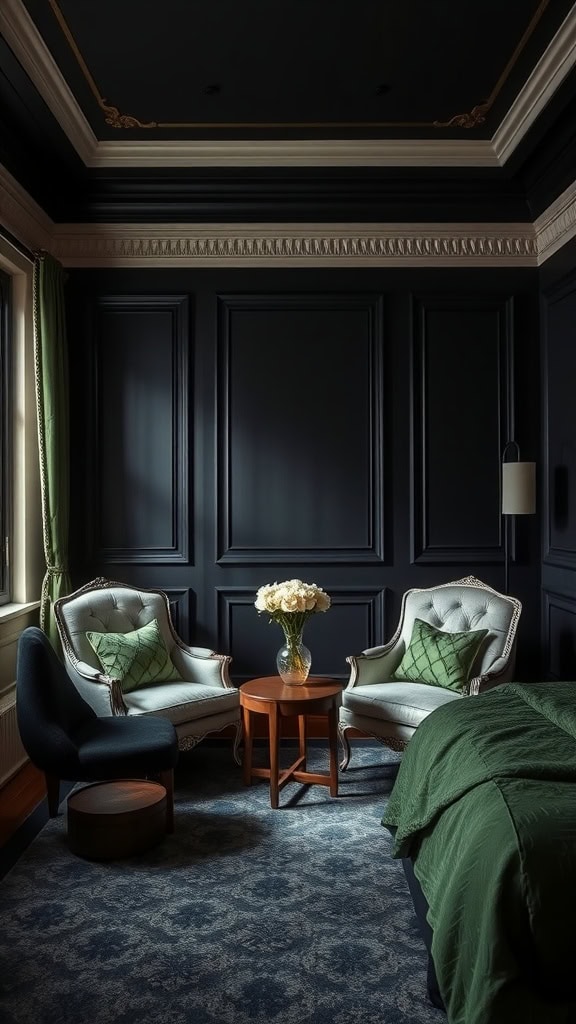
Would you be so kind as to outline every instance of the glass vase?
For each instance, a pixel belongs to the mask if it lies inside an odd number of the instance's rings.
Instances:
[[[296,634],[285,634],[285,642],[278,652],[276,659],[278,673],[285,683],[292,685],[301,685],[306,683],[310,670],[312,658],[309,649],[302,643],[302,633]]]

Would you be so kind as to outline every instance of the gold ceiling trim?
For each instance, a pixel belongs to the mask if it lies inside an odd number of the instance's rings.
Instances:
[[[145,121],[131,115],[122,114],[116,106],[109,104],[100,92],[59,6],[58,0],[49,0],[50,7],[98,105],[103,112],[105,123],[116,129],[238,129],[264,130],[269,129],[351,129],[422,128],[457,128],[472,129],[484,123],[504,84],[549,4],[550,0],[541,0],[532,18],[487,100],[478,104],[468,113],[456,114],[447,120],[419,121],[298,122],[167,122]]]
[[[74,55],[85,78],[90,88],[105,116],[105,123],[115,128],[158,128],[157,122],[144,122],[132,116],[121,114],[118,108],[108,104],[105,98],[101,95],[84,59],[75,41],[56,0],[49,0],[50,6],[57,20],[67,42]]]
[[[434,127],[454,127],[473,128],[485,122],[487,113],[489,112],[489,106],[487,102],[474,107],[470,113],[455,115],[446,122],[434,121]]]
[[[98,101],[100,106],[105,113],[105,123],[115,128],[153,128],[158,127],[157,122],[142,122],[131,116],[121,114],[118,108],[107,105],[105,100],[98,97]]]
[[[475,106],[470,113],[460,114],[454,116],[447,121],[434,121],[434,127],[454,127],[473,128],[479,124],[483,124],[510,73],[548,5],[549,0],[542,0],[532,18],[487,100]]]

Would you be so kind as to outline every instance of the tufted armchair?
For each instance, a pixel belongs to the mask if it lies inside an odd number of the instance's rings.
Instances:
[[[513,680],[515,664],[516,632],[522,604],[515,598],[501,594],[474,577],[470,576],[459,580],[429,588],[408,590],[403,596],[399,624],[393,637],[388,643],[347,658],[351,668],[348,684],[343,692],[338,728],[344,754],[340,767],[343,771],[349,763],[351,751],[347,732],[357,730],[396,750],[403,750],[421,721],[435,709],[448,701],[476,696],[490,687]],[[392,679],[399,671],[412,636],[416,618],[444,633],[451,634],[487,629],[471,664],[466,680],[456,689],[412,679]]]
[[[230,681],[228,671],[231,657],[218,654],[207,648],[187,646],[176,633],[172,622],[168,597],[161,591],[145,590],[99,577],[54,603],[54,614],[62,645],[66,670],[82,696],[99,716],[112,715],[142,716],[159,715],[169,719],[175,727],[180,750],[191,749],[208,734],[220,731],[230,725],[234,726],[234,759],[240,764],[239,747],[242,731],[238,689]],[[86,633],[129,634],[157,620],[161,636],[172,663],[169,677],[159,681],[152,680],[127,692],[116,675],[106,673]]]

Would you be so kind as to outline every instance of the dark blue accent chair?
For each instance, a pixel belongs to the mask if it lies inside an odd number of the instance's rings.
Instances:
[[[168,719],[156,716],[120,717],[99,717],[78,692],[44,632],[36,627],[27,627],[19,638],[17,657],[16,703],[18,725],[23,746],[32,763],[45,774],[50,817],[58,814],[60,781],[91,782],[118,779],[158,778],[167,792],[167,831],[173,831],[174,768],[178,757],[178,743],[175,728]]]

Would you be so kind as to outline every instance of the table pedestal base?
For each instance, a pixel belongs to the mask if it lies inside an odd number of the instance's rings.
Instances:
[[[277,809],[279,805],[279,793],[289,781],[328,786],[332,797],[338,796],[338,748],[337,725],[342,686],[329,680],[309,680],[305,686],[288,686],[277,677],[266,677],[243,684],[240,689],[244,720],[244,745],[243,768],[244,783],[250,786],[252,778],[264,778],[270,780],[270,802],[272,808]],[[329,752],[329,773],[307,771],[306,734],[306,719],[308,715],[326,715],[328,720]],[[282,717],[297,716],[299,736],[298,757],[289,767],[280,769],[279,762],[280,724]],[[252,726],[252,713],[268,714],[270,768],[252,766],[253,731]]]

